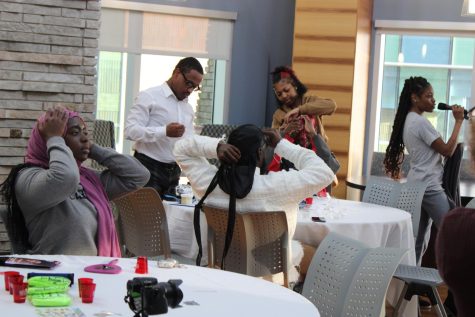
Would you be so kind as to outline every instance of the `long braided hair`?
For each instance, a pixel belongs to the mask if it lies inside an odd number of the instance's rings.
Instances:
[[[29,236],[22,210],[19,206],[16,198],[15,187],[15,182],[18,175],[21,170],[36,165],[29,163],[24,163],[13,167],[5,181],[0,186],[0,195],[3,196],[7,211],[5,217],[5,225],[8,233],[12,241],[11,242],[19,247],[24,247],[26,250],[14,250],[18,253],[23,253],[30,247]]]
[[[411,96],[413,93],[420,97],[425,89],[431,85],[424,77],[411,77],[406,79],[399,99],[399,103],[394,122],[391,135],[384,159],[385,172],[393,179],[400,179],[401,167],[404,157],[404,151],[405,145],[403,141],[403,131],[407,115],[412,107]]]

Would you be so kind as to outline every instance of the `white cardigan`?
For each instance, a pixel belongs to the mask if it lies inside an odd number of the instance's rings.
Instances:
[[[304,199],[318,192],[332,182],[334,175],[328,166],[311,150],[293,144],[283,138],[275,147],[275,153],[293,163],[298,170],[272,172],[267,175],[260,175],[257,168],[251,192],[245,198],[236,200],[236,212],[263,211],[277,211],[282,210],[286,212],[289,232],[289,241],[294,236],[297,218],[298,204]],[[217,158],[217,147],[220,139],[196,135],[177,141],[174,150],[174,154],[177,162],[190,182],[197,200],[202,197],[217,171],[217,167],[209,163],[206,159]],[[216,207],[227,208],[229,204],[229,195],[224,192],[217,186],[213,192],[206,198],[206,203]],[[300,243],[292,243],[290,254],[293,263],[298,265],[303,255],[303,251]]]

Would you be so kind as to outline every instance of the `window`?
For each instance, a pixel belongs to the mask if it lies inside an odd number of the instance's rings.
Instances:
[[[130,2],[103,1],[99,44],[98,77],[97,118],[115,122],[116,147],[119,152],[130,153],[132,142],[123,139],[124,124],[129,110],[139,91],[161,84],[171,76],[174,67],[180,59],[186,56],[196,56],[204,68],[204,74],[201,91],[190,94],[189,101],[197,111],[194,124],[215,123],[222,123],[228,98],[230,76],[228,64],[230,61],[232,37],[234,22],[237,16],[234,12],[199,9]]]
[[[389,141],[401,91],[405,80],[411,76],[423,76],[431,83],[434,89],[436,103],[458,104],[470,109],[472,105],[473,64],[475,43],[475,34],[448,35],[444,32],[404,30],[397,31],[393,29],[381,30],[377,33],[375,69],[373,78],[377,84],[373,89],[372,105],[374,120],[370,128],[374,133],[373,146],[369,148],[369,152],[385,152]],[[424,114],[441,134],[444,140],[449,139],[453,126],[452,115],[450,111],[436,111]],[[460,132],[459,139],[463,141],[464,131]]]
[[[127,106],[125,100],[126,85],[128,76],[132,77],[133,75],[127,73],[127,62],[130,56],[126,53],[104,51],[100,51],[98,67],[98,92],[96,118],[114,122],[115,130],[115,142],[117,151],[122,151],[124,143],[123,133],[127,112]],[[138,90],[141,91],[161,84],[165,81],[170,78],[174,67],[182,57],[176,56],[170,56],[143,54],[139,55],[140,65],[137,67],[139,72],[138,85]],[[198,100],[201,99],[201,104],[210,103],[214,101],[209,98],[209,91],[214,87],[204,87],[203,90],[207,95],[200,99],[200,92],[193,92],[188,98],[189,103],[193,106],[195,113],[197,110]],[[200,113],[195,115],[202,117],[206,115],[208,119],[212,120],[212,107],[206,111],[202,105]],[[208,59],[198,58],[203,67],[205,76],[210,64]]]

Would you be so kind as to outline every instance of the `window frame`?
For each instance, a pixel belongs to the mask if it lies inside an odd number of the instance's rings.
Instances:
[[[204,9],[130,1],[102,0],[101,7],[110,11],[124,12],[125,16],[122,24],[118,28],[124,32],[119,34],[123,42],[117,43],[105,42],[98,39],[98,51],[122,53],[122,79],[121,94],[119,112],[120,122],[125,124],[126,116],[133,104],[133,100],[139,93],[141,59],[143,54],[174,56],[193,56],[197,58],[205,58],[215,60],[217,69],[216,74],[219,78],[219,83],[215,78],[214,106],[212,116],[213,123],[223,123],[228,116],[229,108],[231,73],[231,65],[234,25],[237,19],[237,12]],[[207,19],[220,25],[226,23],[229,34],[219,34],[216,41],[224,36],[230,39],[225,43],[219,41],[219,48],[225,47],[224,51],[210,49],[203,52],[190,52],[177,48],[169,51],[164,49],[152,49],[142,47],[144,15],[149,13],[193,19],[198,18]],[[123,133],[120,133],[116,146],[119,151],[127,154],[131,151],[133,142],[124,138]],[[124,127],[120,126],[118,131],[123,131]],[[107,34],[100,35],[107,38]],[[129,34],[135,34],[131,38]]]

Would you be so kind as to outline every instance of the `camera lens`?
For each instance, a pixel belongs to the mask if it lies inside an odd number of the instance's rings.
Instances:
[[[169,280],[168,282],[164,283],[159,283],[159,287],[163,289],[169,306],[173,308],[177,307],[180,302],[182,301],[183,297],[183,293],[179,286],[182,282],[182,280]]]

